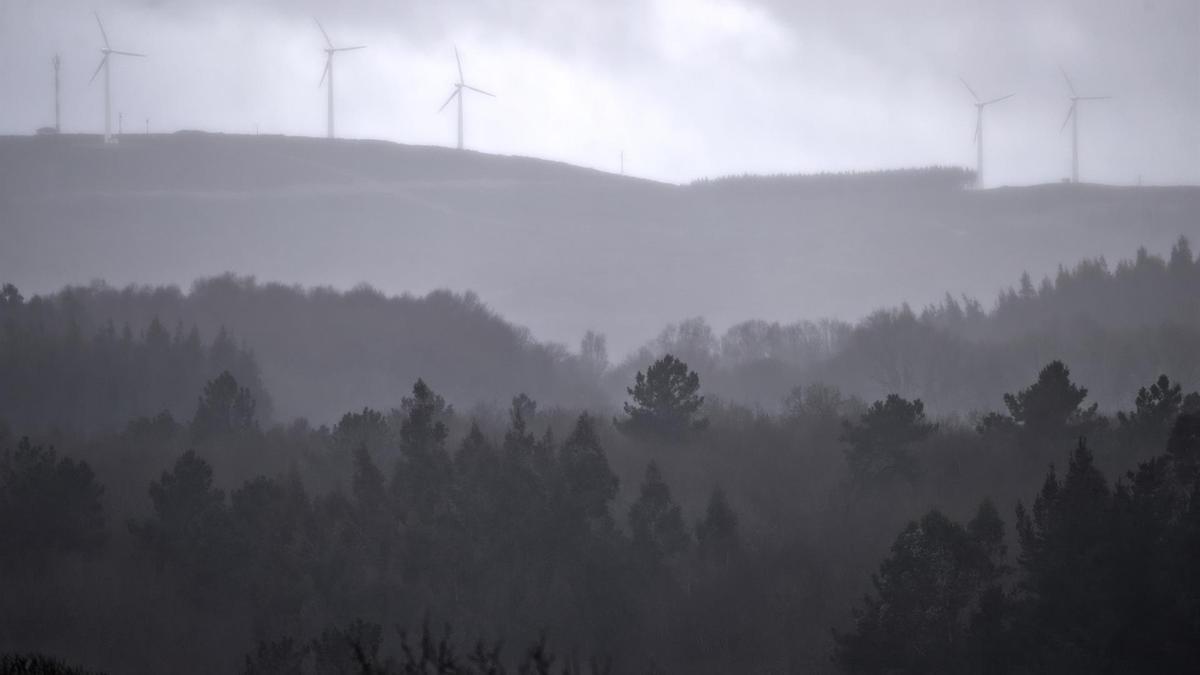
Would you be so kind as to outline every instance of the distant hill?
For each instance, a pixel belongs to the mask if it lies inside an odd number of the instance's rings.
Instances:
[[[104,192],[157,193],[176,191],[256,192],[303,187],[351,187],[366,191],[399,184],[465,184],[551,182],[586,182],[619,177],[562,163],[529,158],[453,152],[439,147],[405,146],[388,142],[321,139],[272,135],[231,135],[184,131],[172,134],[128,135],[117,146],[105,146],[96,135],[65,135],[34,137],[0,137],[0,170],[5,192],[14,195]]]
[[[768,193],[773,192],[806,192],[849,191],[856,192],[890,190],[917,191],[921,192],[934,191],[960,190],[973,185],[975,175],[973,171],[955,167],[936,167],[858,172],[830,172],[811,174],[778,174],[760,175],[748,174],[699,179],[691,183],[692,187],[711,191],[715,190],[728,194],[738,192]]]
[[[271,395],[263,386],[258,365],[250,351],[241,345],[238,337],[219,327],[202,336],[195,322],[177,312],[172,323],[164,324],[150,302],[140,301],[146,311],[132,312],[101,304],[103,289],[67,289],[53,296],[35,296],[26,300],[15,286],[4,284],[0,289],[0,407],[0,438],[7,428],[32,436],[49,430],[86,433],[121,429],[139,417],[146,425],[164,411],[176,421],[190,423],[206,383],[227,371],[256,399],[255,416],[266,423],[272,417]],[[170,293],[144,293],[140,296],[161,298]],[[133,292],[123,296],[128,303]]]
[[[952,169],[804,177],[749,177],[671,185],[540,160],[368,141],[184,133],[128,137],[117,147],[105,147],[95,136],[0,137],[0,277],[31,294],[105,278],[111,285],[187,283],[227,272],[291,284],[349,289],[364,281],[388,294],[474,290],[491,310],[540,339],[575,345],[587,328],[607,333],[614,361],[655,335],[666,322],[703,314],[717,330],[749,318],[783,321],[831,316],[853,321],[880,307],[937,302],[948,292],[992,299],[1024,270],[1038,280],[1064,262],[1105,256],[1114,260],[1144,245],[1154,251],[1168,251],[1181,234],[1200,242],[1200,188],[1051,185],[979,191],[961,188],[969,173]],[[282,416],[310,411],[290,408],[266,361],[262,373]]]
[[[618,396],[635,374],[666,352],[678,356],[698,371],[707,392],[721,398],[776,409],[799,387],[829,385],[870,402],[894,393],[922,400],[933,414],[968,413],[997,409],[1004,394],[1016,391],[1031,381],[1049,360],[1064,360],[1104,413],[1128,409],[1132,393],[1164,374],[1192,389],[1200,388],[1200,261],[1183,237],[1163,256],[1143,248],[1120,260],[1088,259],[1060,267],[1055,275],[1036,281],[1027,274],[992,299],[946,296],[938,302],[914,308],[907,304],[877,311],[857,323],[829,321],[768,322],[751,319],[718,334],[700,317],[671,325],[638,352],[607,372],[607,389]]]
[[[416,378],[424,378],[457,405],[469,408],[478,402],[505,406],[512,396],[523,391],[536,399],[574,407],[604,405],[607,401],[594,374],[596,369],[554,346],[537,343],[525,330],[510,324],[483,305],[475,295],[441,291],[422,296],[386,296],[366,286],[343,292],[325,288],[298,288],[227,275],[197,281],[185,292],[177,287],[70,287],[27,303],[28,323],[41,326],[41,315],[57,317],[57,323],[77,325],[87,335],[108,325],[131,326],[139,333],[150,325],[197,326],[196,347],[189,347],[181,330],[174,342],[199,352],[201,338],[221,335],[222,348],[238,355],[236,368],[215,357],[208,378],[226,368],[250,383],[256,396],[280,411],[276,421],[286,422],[303,415],[315,424],[336,422],[343,413],[369,406],[386,411],[398,406]],[[135,401],[124,407],[144,416],[165,409],[190,415],[204,379],[167,378],[167,383],[146,395],[158,395],[157,409]],[[234,353],[225,329],[254,352]],[[13,368],[37,382],[38,368]],[[0,367],[9,351],[0,339]],[[262,392],[257,378],[260,366],[267,391]],[[0,420],[5,418],[4,396],[0,396]],[[10,421],[30,418],[13,412]],[[172,405],[182,395],[186,406]],[[110,378],[89,378],[106,384]],[[270,406],[259,409],[268,418]],[[0,327],[6,315],[0,310]],[[27,405],[37,410],[36,400]]]

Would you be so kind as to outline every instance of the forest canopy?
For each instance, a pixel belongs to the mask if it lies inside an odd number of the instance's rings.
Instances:
[[[673,324],[648,348],[613,367],[601,334],[588,333],[576,352],[544,345],[490,313],[473,295],[391,299],[373,291],[309,291],[224,277],[191,290],[85,288],[26,299],[10,284],[0,294],[0,530],[0,663],[138,673],[538,672],[588,673],[663,672],[1033,673],[1179,671],[1195,660],[1200,611],[1191,571],[1200,564],[1200,394],[1197,390],[1197,262],[1182,239],[1168,261],[1144,254],[1109,271],[1103,261],[1084,263],[1037,287],[1026,279],[991,308],[949,298],[918,313],[906,307],[876,313],[857,324],[748,322],[717,336],[702,319]],[[326,405],[352,389],[354,402],[323,421],[281,414],[270,367],[309,350],[318,355],[283,380],[289,387],[322,388]],[[505,401],[481,404],[471,388],[486,381]],[[299,319],[326,308],[334,323]]]
[[[785,323],[751,320],[733,325],[720,335],[700,317],[668,325],[651,343],[613,364],[602,333],[587,332],[576,349],[541,341],[490,311],[476,295],[437,291],[424,296],[389,296],[365,286],[347,292],[271,284],[229,275],[198,281],[187,294],[175,287],[73,287],[27,300],[10,284],[0,302],[0,365],[49,357],[25,353],[38,330],[53,338],[35,348],[54,354],[78,341],[99,352],[87,364],[121,358],[138,361],[125,370],[149,369],[140,354],[101,356],[109,343],[152,341],[152,350],[218,348],[209,365],[183,377],[167,408],[179,415],[202,381],[227,368],[254,391],[264,416],[331,424],[347,409],[384,406],[404,394],[399,383],[423,377],[440,382],[445,395],[467,408],[482,403],[499,409],[515,388],[551,406],[617,408],[635,374],[668,353],[680,358],[704,380],[708,399],[774,408],[799,383],[821,382],[863,399],[878,400],[890,393],[921,399],[932,412],[967,414],[991,410],[996,399],[1026,382],[1048,358],[1060,358],[1077,370],[1102,410],[1116,411],[1129,392],[1163,371],[1193,386],[1200,381],[1200,359],[1192,347],[1200,337],[1200,266],[1188,240],[1181,237],[1165,259],[1142,250],[1111,267],[1105,259],[1085,260],[1037,283],[1027,275],[999,294],[989,309],[980,300],[950,295],[917,311],[907,305],[876,311],[855,324],[822,318]],[[129,410],[153,414],[139,403],[111,416],[102,410],[77,414],[117,425]],[[199,368],[200,358],[172,353],[172,367]],[[0,419],[18,420],[14,402],[2,404]],[[54,376],[103,379],[103,372]],[[80,383],[81,397],[98,384]]]

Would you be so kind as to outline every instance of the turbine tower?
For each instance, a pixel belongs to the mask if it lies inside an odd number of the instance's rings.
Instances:
[[[964,79],[960,77],[959,79],[975,100],[975,106],[977,111],[974,138],[977,154],[976,187],[984,187],[984,142],[983,129],[984,109],[988,106],[1010,98],[1016,94],[1011,94],[985,101],[981,99],[978,95]]]
[[[1072,183],[1079,183],[1079,131],[1078,127],[1079,111],[1079,101],[1107,100],[1113,97],[1109,96],[1079,96],[1068,74],[1060,68],[1069,90],[1071,103],[1064,121],[1059,132],[1066,128],[1067,123],[1072,123]]]
[[[495,98],[495,95],[472,86],[465,83],[461,59],[455,46],[455,53],[459,76],[458,82],[454,84],[455,89],[448,98],[438,110],[439,113],[457,97],[457,149],[464,150],[464,133],[463,90],[466,89]]]
[[[109,143],[116,143],[117,139],[113,136],[111,128],[111,90],[110,57],[114,55],[138,57],[145,57],[144,54],[116,50],[112,49],[100,18],[97,12],[96,18],[102,38],[105,46],[100,50],[103,56],[101,61],[88,83],[93,82],[100,71],[104,70],[104,94],[105,98],[104,111],[105,121],[104,142]]]
[[[61,133],[60,116],[60,73],[61,61],[60,56],[56,53],[52,60],[54,71],[55,112],[55,122],[54,127],[55,133]]]
[[[319,86],[328,79],[327,92],[327,137],[331,139],[335,137],[334,85],[333,59],[335,54],[339,52],[351,51],[365,48],[365,45],[346,47],[335,47],[327,33],[319,21],[314,16],[314,21],[325,40],[327,46],[324,50],[326,54],[326,62]]]

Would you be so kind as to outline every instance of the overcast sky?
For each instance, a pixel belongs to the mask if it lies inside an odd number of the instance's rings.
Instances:
[[[539,156],[616,171],[622,150],[629,173],[671,181],[734,173],[866,169],[936,164],[973,165],[974,110],[960,74],[983,96],[1018,95],[988,110],[985,127],[990,184],[1020,184],[1057,180],[1069,173],[1069,132],[1059,132],[1069,104],[1059,65],[1071,73],[1081,94],[1117,97],[1085,106],[1081,119],[1081,171],[1085,180],[1158,183],[1200,183],[1200,0],[342,0],[0,0],[0,133],[25,133],[52,121],[52,53],[63,54],[63,130],[97,132],[102,128],[102,86],[87,82],[99,60],[100,37],[91,11],[100,11],[115,49],[147,52],[149,59],[114,62],[114,108],[124,112],[128,128],[180,129],[322,135],[325,122],[322,40],[312,21],[318,15],[336,42],[370,47],[337,57],[338,135],[423,144],[453,144],[453,108],[437,113],[455,78],[453,46],[463,53],[468,83],[499,94],[496,100],[474,95],[467,99],[467,145],[482,151]]]

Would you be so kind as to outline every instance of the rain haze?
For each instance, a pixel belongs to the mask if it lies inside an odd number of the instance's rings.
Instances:
[[[321,135],[325,126],[324,95],[316,85],[324,62],[314,14],[339,41],[370,46],[340,63],[340,136],[448,146],[454,134],[452,116],[435,114],[454,77],[453,47],[461,49],[472,80],[498,90],[498,100],[471,102],[471,147],[484,152],[542,157],[616,171],[623,151],[630,174],[671,182],[742,173],[845,171],[972,163],[973,113],[960,76],[982,93],[1018,96],[994,114],[991,180],[996,185],[1054,182],[1068,174],[1069,147],[1059,128],[1068,104],[1060,66],[1087,92],[1115,97],[1087,117],[1089,176],[1108,183],[1196,183],[1200,178],[1196,106],[1200,105],[1200,8],[1191,0],[955,2],[685,0],[532,2],[258,1],[98,2],[5,0],[0,20],[6,55],[0,82],[8,93],[0,131],[25,132],[49,121],[52,97],[48,54],[62,54],[66,131],[97,132],[100,88],[85,86],[98,58],[99,37],[91,11],[100,11],[116,41],[151,58],[122,66],[116,85],[119,106],[135,130],[149,117],[153,129]]]
[[[1012,674],[1191,672],[1200,652],[1200,220],[1200,0],[0,0],[0,675],[454,673],[458,675]]]
[[[975,164],[973,100],[962,79],[985,99],[1016,94],[985,112],[986,185],[1049,184],[1071,176],[1071,133],[1062,127],[1071,96],[1060,70],[1068,72],[1082,94],[1114,97],[1081,106],[1081,168],[1086,181],[1126,185],[1174,185],[1200,182],[1200,8],[1189,0],[1146,2],[745,2],[714,0],[519,2],[40,2],[5,0],[0,18],[5,54],[0,83],[7,95],[0,131],[23,134],[53,121],[53,53],[62,56],[62,129],[68,133],[97,133],[103,130],[101,79],[89,84],[102,44],[92,9],[104,17],[115,48],[149,54],[146,59],[116,58],[113,67],[114,127],[121,116],[127,133],[193,131],[323,136],[326,126],[323,43],[314,16],[340,44],[367,45],[367,49],[337,56],[337,137],[453,147],[456,133],[454,105],[437,112],[456,79],[454,49],[461,51],[469,83],[500,95],[465,97],[466,147],[480,152],[542,158],[669,183],[744,174],[841,172]],[[606,317],[600,304],[585,318],[551,306],[546,292],[529,298],[519,272],[490,274],[462,269],[430,269],[397,242],[385,261],[361,239],[344,241],[341,252],[312,265],[310,249],[327,252],[329,244],[297,235],[275,261],[244,261],[232,252],[199,261],[186,250],[171,249],[170,261],[70,260],[63,276],[46,270],[47,262],[8,249],[5,266],[19,270],[28,289],[46,292],[67,281],[188,283],[195,278],[228,271],[290,282],[347,288],[364,281],[392,293],[448,288],[481,292],[484,301],[543,338],[572,343],[588,328],[605,330],[616,352],[625,353],[658,330],[643,317]],[[885,304],[929,302],[947,291],[986,297],[1021,272],[1008,265],[996,272],[866,293],[855,287],[853,297],[813,289],[777,298],[697,300],[649,293],[644,302],[683,302],[678,317],[703,314],[722,326],[747,318],[858,317]],[[1120,256],[1124,246],[1095,246],[1080,254]],[[1052,257],[1028,269],[1035,276],[1050,273],[1061,259]],[[761,294],[764,285],[737,286],[738,296]],[[559,303],[590,302],[575,289]],[[452,248],[456,236],[448,233],[438,244]]]

